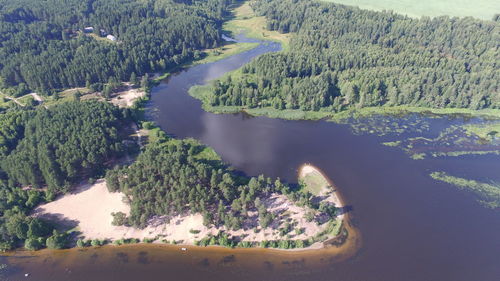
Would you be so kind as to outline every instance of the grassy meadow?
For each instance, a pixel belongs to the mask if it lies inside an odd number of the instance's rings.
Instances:
[[[495,13],[500,13],[500,1],[496,0],[422,0],[418,1],[410,0],[323,0],[323,1],[355,6],[365,9],[376,10],[392,10],[395,12],[413,17],[428,16],[432,16],[430,17],[445,15],[463,17],[470,16],[487,20],[491,20]]]
[[[325,192],[325,187],[329,187],[329,183],[327,181],[320,172],[319,172],[315,170],[314,171],[307,173],[301,180],[306,190],[312,193],[313,195],[318,196]]]
[[[267,40],[279,42],[281,43],[284,50],[288,49],[289,40],[292,35],[290,33],[284,34],[280,33],[276,31],[270,31],[266,29],[266,21],[265,17],[261,16],[256,16],[253,11],[251,7],[249,6],[249,2],[245,2],[245,3],[235,9],[234,10],[233,19],[232,19],[224,24],[223,29],[235,35],[244,32],[247,37],[253,38],[261,40]]]

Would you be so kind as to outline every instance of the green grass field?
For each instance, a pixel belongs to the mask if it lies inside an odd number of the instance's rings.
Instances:
[[[438,16],[445,15],[462,17],[471,16],[482,19],[491,20],[494,14],[500,13],[500,1],[496,0],[422,0],[418,1],[412,0],[322,0],[325,1],[348,5],[357,6],[364,9],[379,10],[392,10],[398,13],[407,15],[412,17],[429,16]]]
[[[319,172],[315,171],[313,171],[304,176],[301,180],[303,182],[304,186],[305,189],[313,194],[313,195],[318,196],[325,192],[325,188],[329,186],[329,185],[327,181]]]

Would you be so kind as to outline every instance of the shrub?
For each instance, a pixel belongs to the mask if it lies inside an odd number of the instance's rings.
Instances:
[[[188,231],[192,234],[197,234],[201,232],[202,231],[198,230],[191,229]]]
[[[43,246],[43,239],[41,238],[29,238],[25,240],[25,243],[24,247],[28,250],[35,251],[41,249]]]
[[[47,238],[46,243],[47,248],[52,249],[61,249],[65,247],[67,242],[66,235],[63,233],[58,233],[57,229],[56,231],[55,229],[53,232],[53,235]]]
[[[87,244],[84,240],[80,238],[81,239],[78,239],[76,243],[77,247],[82,248],[87,246]]]
[[[101,241],[97,239],[93,239],[92,241],[91,239],[91,246],[97,247],[98,246],[102,246]]]
[[[125,213],[121,212],[112,212],[111,214],[113,217],[112,225],[118,226],[122,226],[123,225],[127,222],[127,218]]]

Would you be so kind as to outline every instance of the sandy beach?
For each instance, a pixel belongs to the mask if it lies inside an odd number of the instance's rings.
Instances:
[[[242,241],[257,242],[268,240],[277,240],[281,239],[278,229],[284,225],[287,220],[293,222],[295,229],[301,229],[297,232],[293,231],[289,232],[289,239],[307,239],[316,235],[326,228],[327,223],[319,224],[314,221],[308,221],[304,218],[306,213],[312,211],[308,208],[298,206],[284,195],[273,193],[266,197],[260,197],[263,203],[276,217],[269,227],[262,229],[259,224],[257,210],[249,210],[249,219],[244,222],[242,229],[236,231],[227,229],[223,227],[217,228],[213,226],[207,227],[203,225],[203,218],[201,214],[187,214],[170,217],[158,216],[150,219],[146,228],[140,229],[128,226],[116,226],[112,225],[113,218],[111,212],[122,212],[128,215],[130,210],[126,197],[121,192],[111,193],[107,189],[105,180],[101,179],[93,184],[83,184],[75,188],[73,192],[54,201],[40,206],[35,211],[35,215],[59,220],[77,225],[78,230],[85,239],[108,239],[112,241],[127,238],[157,238],[157,241],[166,240],[189,245],[209,235],[215,235],[221,230],[235,237],[240,237]],[[343,206],[336,192],[328,192],[329,187],[325,186],[325,200],[335,203],[338,208]],[[303,177],[314,172],[322,173],[312,165],[303,165],[299,171],[299,176]],[[321,248],[324,244],[317,242],[307,248],[312,249]],[[343,219],[342,213],[337,219]]]

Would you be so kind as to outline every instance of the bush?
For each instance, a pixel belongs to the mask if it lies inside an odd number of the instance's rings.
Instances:
[[[76,243],[77,247],[82,248],[87,246],[87,243],[84,241],[86,240],[84,240],[80,238],[81,239],[78,239]]]
[[[56,231],[55,229],[53,232],[53,235],[47,238],[46,243],[47,248],[52,249],[61,249],[65,247],[66,246],[67,238],[65,234],[63,233],[58,233],[57,229]]]
[[[146,243],[151,243],[155,241],[157,239],[153,238],[143,238],[143,241],[141,242]]]
[[[13,249],[14,247],[14,242],[12,241],[0,241],[0,250],[1,252],[5,252]]]
[[[91,240],[91,246],[95,247],[100,246],[104,245],[103,244],[99,239],[95,239]]]
[[[41,249],[43,246],[43,238],[29,238],[25,240],[25,242],[24,247],[28,250],[35,251]]]
[[[312,212],[308,212],[305,214],[305,218],[307,222],[312,222],[315,218],[315,214]]]
[[[142,127],[145,129],[150,130],[154,128],[155,128],[155,124],[153,122],[149,121],[144,121],[146,122],[142,122]]]
[[[125,213],[121,212],[112,212],[111,214],[113,217],[112,225],[116,226],[120,226],[124,225],[127,221],[127,218]]]
[[[302,234],[306,231],[305,230],[304,228],[296,228],[295,231],[295,233],[297,236]]]

